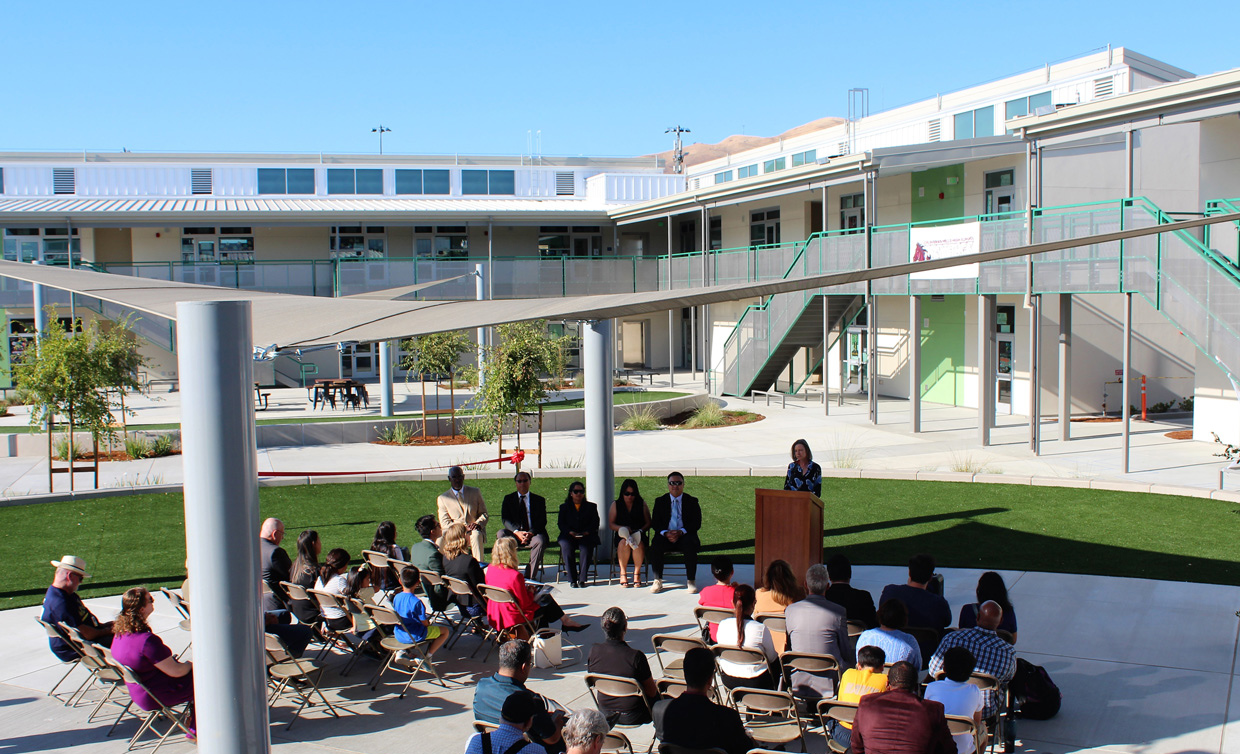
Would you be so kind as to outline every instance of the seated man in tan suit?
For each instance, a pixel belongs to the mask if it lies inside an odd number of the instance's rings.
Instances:
[[[488,510],[479,489],[464,485],[465,476],[460,466],[453,466],[449,471],[450,490],[439,495],[437,501],[439,519],[444,530],[454,523],[463,524],[469,533],[472,555],[478,562],[484,562],[484,549],[486,541],[486,526],[488,519]]]

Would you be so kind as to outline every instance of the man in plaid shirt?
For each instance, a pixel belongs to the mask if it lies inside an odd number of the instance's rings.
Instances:
[[[948,649],[958,646],[967,648],[976,658],[976,671],[984,672],[996,678],[1002,688],[1013,677],[1016,667],[1014,648],[995,633],[1002,619],[1002,608],[994,601],[987,601],[980,606],[976,627],[950,632],[944,637],[929,663],[928,672],[933,677],[943,670],[944,656]],[[983,690],[984,704],[984,717],[989,720],[998,714],[999,700],[995,690]]]

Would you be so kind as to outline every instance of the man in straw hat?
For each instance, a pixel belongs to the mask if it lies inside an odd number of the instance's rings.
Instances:
[[[50,561],[51,565],[56,567],[53,583],[47,591],[44,599],[42,619],[51,624],[61,623],[77,629],[84,638],[95,643],[110,646],[112,639],[112,623],[101,624],[85,605],[77,594],[77,590],[83,580],[89,577],[84,559],[67,554],[60,561]],[[53,653],[63,661],[70,661],[78,657],[73,649],[61,639],[50,639],[49,643]]]

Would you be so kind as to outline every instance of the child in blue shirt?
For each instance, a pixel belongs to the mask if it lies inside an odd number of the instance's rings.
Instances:
[[[420,571],[414,566],[406,566],[399,575],[403,591],[395,596],[392,604],[394,612],[400,617],[402,625],[395,628],[395,637],[400,641],[412,644],[430,641],[425,653],[430,657],[449,637],[439,627],[430,625],[425,606],[414,590],[420,582]]]

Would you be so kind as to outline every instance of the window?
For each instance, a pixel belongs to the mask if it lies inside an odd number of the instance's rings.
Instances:
[[[985,186],[984,199],[984,213],[989,216],[1013,211],[1015,203],[1014,170],[1009,169],[985,173],[984,179]],[[987,219],[999,219],[998,217]]]
[[[255,246],[251,228],[242,226],[219,227],[218,234],[216,227],[186,227],[182,229],[181,249],[183,262],[214,262],[218,261],[241,262],[253,262]]]
[[[991,136],[995,136],[994,106],[987,107],[960,113],[954,116],[954,139],[978,138]]]
[[[330,245],[330,258],[335,259],[381,259],[386,257],[386,228],[382,226],[335,226],[331,228]]]
[[[756,165],[745,166],[737,169],[737,175],[738,179],[741,179],[757,175],[758,173],[758,166]]]
[[[399,195],[432,194],[448,194],[450,190],[450,179],[448,170],[396,169],[395,174],[395,193]]]
[[[780,209],[771,209],[751,213],[750,246],[774,245],[780,243]]]
[[[430,238],[415,238],[415,251],[420,256],[436,256],[440,257],[459,258],[468,257],[467,226],[436,226],[434,230],[434,235]],[[429,231],[430,227],[424,227],[420,229]]]
[[[4,173],[3,168],[0,168],[0,194],[4,194]]]
[[[602,250],[601,226],[541,226],[539,230],[538,249],[540,256],[547,257],[570,256],[598,256]]]
[[[715,216],[710,218],[709,225],[709,249],[714,250],[722,249],[722,217]]]
[[[727,171],[723,171],[715,174],[714,179],[715,184],[719,184],[729,182],[733,180],[733,172],[729,170]]]
[[[807,164],[813,164],[816,160],[816,149],[793,154],[791,160],[792,167],[796,167]]]
[[[71,168],[53,168],[53,194],[75,194],[75,171]]]
[[[845,195],[840,196],[840,228],[854,232],[861,232],[865,226],[864,193],[855,194]]]
[[[782,157],[763,162],[763,173],[769,173],[785,169],[785,158]]]
[[[1008,101],[1005,104],[1005,120],[1028,115],[1033,113],[1040,107],[1052,105],[1052,96],[1050,91]]]
[[[315,171],[311,168],[292,169],[276,168],[258,168],[258,194],[315,194]]]
[[[328,185],[328,194],[383,194],[382,169],[328,169],[327,173]]]
[[[202,194],[208,195],[212,193],[212,171],[208,168],[202,169],[191,169],[191,194],[197,195]]]
[[[461,192],[465,195],[499,195],[515,193],[515,172],[510,170],[461,170]]]

